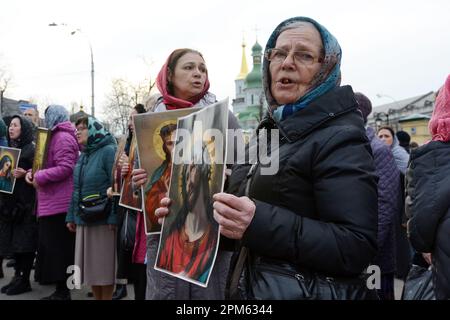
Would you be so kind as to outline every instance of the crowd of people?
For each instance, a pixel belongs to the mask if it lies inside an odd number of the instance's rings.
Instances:
[[[411,263],[432,268],[436,299],[450,299],[450,249],[448,238],[450,227],[450,166],[447,159],[450,135],[450,76],[439,91],[430,124],[431,141],[421,146],[412,146],[408,133],[388,127],[373,129],[366,123],[373,106],[366,95],[340,84],[342,51],[338,40],[323,26],[311,18],[295,17],[281,22],[271,34],[265,48],[262,70],[264,91],[268,108],[255,133],[256,137],[264,130],[279,130],[278,150],[266,150],[270,159],[279,163],[279,170],[270,176],[262,173],[264,164],[259,161],[229,166],[224,191],[213,196],[209,219],[214,219],[220,227],[220,244],[207,287],[202,287],[155,270],[160,234],[145,235],[144,217],[140,212],[121,207],[111,192],[113,166],[118,144],[100,121],[90,116],[81,118],[72,125],[67,109],[58,105],[49,105],[45,111],[45,125],[52,133],[44,168],[35,172],[31,170],[35,151],[33,113],[5,118],[0,123],[0,145],[21,149],[18,167],[10,172],[17,180],[12,194],[0,193],[0,278],[4,257],[14,258],[15,276],[1,290],[2,294],[17,295],[31,290],[30,275],[35,260],[35,280],[42,284],[55,284],[55,292],[44,300],[70,300],[72,295],[67,285],[67,267],[74,265],[79,268],[82,284],[90,287],[96,300],[121,299],[127,295],[126,284],[133,282],[136,300],[181,299],[371,299],[394,300],[394,278],[406,280]],[[216,96],[211,92],[206,62],[199,50],[175,49],[160,70],[157,79],[158,95],[130,110],[129,128],[125,150],[119,162],[121,176],[132,176],[132,188],[154,189],[149,173],[129,162],[137,162],[138,154],[129,154],[134,130],[132,118],[135,114],[207,106],[216,102]],[[172,200],[167,197],[168,185],[162,183],[153,192],[152,203],[144,204],[152,209],[160,224],[166,216],[175,214],[170,208]],[[374,290],[367,286],[368,265],[378,265],[381,272],[381,287]],[[160,134],[164,143],[172,141],[165,160],[170,164],[173,146],[172,129]],[[238,129],[239,125],[233,114],[228,112],[228,129]],[[187,234],[180,246],[193,246]],[[190,173],[200,169],[193,165],[185,167]],[[176,259],[167,251],[162,259]],[[0,170],[9,170],[6,158]],[[170,166],[165,166],[164,174],[170,177]]]

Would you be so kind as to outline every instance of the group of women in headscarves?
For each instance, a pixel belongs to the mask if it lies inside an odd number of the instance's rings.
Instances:
[[[138,216],[134,251],[138,262],[148,265],[146,299],[222,299],[227,298],[254,299],[377,299],[377,293],[366,286],[366,269],[377,256],[377,181],[371,148],[352,88],[340,85],[342,51],[336,38],[322,25],[310,18],[296,17],[285,20],[275,28],[266,45],[263,64],[264,91],[269,107],[255,134],[264,129],[279,131],[279,139],[275,148],[266,152],[271,160],[279,163],[279,170],[271,175],[266,175],[260,162],[234,165],[223,192],[213,196],[213,217],[220,227],[221,242],[207,288],[199,287],[154,269],[160,235],[145,236],[142,217]],[[79,119],[75,129],[68,124],[66,118],[57,116],[63,110],[50,106],[46,113],[46,120],[55,140],[50,145],[47,167],[33,174],[26,171],[31,168],[33,149],[30,124],[20,116],[14,117],[9,129],[9,145],[23,149],[24,156],[15,174],[22,183],[18,186],[29,191],[0,196],[0,204],[11,207],[26,206],[36,189],[38,200],[39,242],[33,239],[38,232],[32,208],[24,208],[22,222],[1,222],[0,254],[14,253],[19,259],[17,276],[6,293],[20,283],[28,290],[30,262],[38,250],[38,274],[42,281],[57,282],[57,290],[49,299],[71,296],[63,287],[67,274],[61,271],[75,259],[81,283],[91,285],[96,299],[111,299],[115,280],[117,206],[112,204],[106,215],[93,222],[85,220],[84,205],[88,199],[104,199],[110,185],[116,142],[99,121],[91,117]],[[158,75],[157,83],[161,96],[148,107],[150,113],[177,109],[208,106],[217,100],[209,90],[208,70],[203,54],[193,49],[177,49],[171,53]],[[165,197],[167,190],[161,190],[161,200],[155,213],[161,224],[163,217],[175,213],[170,210],[171,199]],[[144,169],[133,169],[133,187],[146,186],[150,177]],[[240,127],[230,111],[229,129]],[[407,165],[393,152],[401,172]],[[413,219],[410,226],[412,234],[421,234]],[[55,192],[61,192],[57,204],[54,196],[50,197]],[[26,231],[27,245],[20,245]],[[180,245],[189,246],[189,239],[185,238]],[[429,249],[429,242],[416,242]],[[14,241],[6,244],[4,234]],[[82,150],[78,159],[78,144]],[[66,148],[62,152],[56,145]]]

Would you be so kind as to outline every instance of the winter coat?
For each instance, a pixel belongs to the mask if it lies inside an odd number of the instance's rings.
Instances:
[[[410,166],[407,177],[407,200],[408,211],[411,217],[408,223],[408,234],[412,245],[419,252],[432,253],[435,290],[437,299],[450,299],[450,243],[449,239],[450,231],[450,142],[433,141],[412,151]]]
[[[35,205],[35,189],[25,181],[25,178],[16,179],[13,194],[0,193],[0,256],[8,255],[14,253],[18,253],[35,252],[37,245],[37,223],[34,209]],[[33,128],[31,122],[23,116],[13,116],[19,118],[21,122],[21,132],[20,140],[8,142],[9,146],[21,149],[18,167],[27,170],[32,168],[33,161],[34,157],[35,147],[33,140]]]
[[[80,185],[80,173],[81,165],[83,164],[81,199],[94,194],[99,194],[105,197],[107,189],[111,186],[112,176],[112,169],[117,145],[112,135],[106,135],[100,143],[91,152],[83,151],[76,164],[74,171],[74,188],[72,198],[66,219],[66,222],[73,222],[77,225],[87,225],[79,216],[79,209],[80,197],[79,193]],[[112,210],[107,219],[99,221],[95,223],[90,223],[89,225],[100,225],[109,224],[113,225],[117,224],[116,206],[112,206]]]
[[[48,216],[67,212],[72,197],[73,189],[73,171],[79,155],[79,148],[75,134],[75,129],[71,123],[67,121],[58,124],[51,130],[51,140],[48,147],[47,158],[45,169],[39,170],[34,174],[34,178],[38,186],[37,192],[38,200],[37,213],[39,217]]]
[[[390,148],[377,138],[373,129],[368,126],[366,133],[371,145],[378,182],[378,253],[373,264],[380,266],[382,274],[391,273],[395,272],[395,224],[399,223],[400,211],[402,207],[401,203],[402,199],[400,181],[400,172],[395,162]]]
[[[398,168],[403,175],[406,173],[407,168],[409,159],[409,155],[407,151],[402,147],[400,146],[399,141],[396,135],[394,135],[393,140],[393,144],[392,142],[391,148],[394,158]]]
[[[279,148],[275,148],[270,154],[272,162],[279,161],[279,170],[273,175],[262,174],[261,164],[257,164],[249,189],[249,197],[255,202],[256,208],[255,214],[242,239],[242,245],[248,248],[254,258],[249,262],[250,268],[256,263],[263,262],[270,265],[274,259],[280,263],[286,262],[299,268],[305,269],[331,276],[352,276],[361,274],[373,260],[377,252],[377,182],[371,149],[351,86],[344,86],[333,89],[277,124],[271,117],[260,124],[260,128],[280,129]],[[246,178],[241,186],[241,193],[247,182]],[[233,168],[233,174],[239,172],[239,168]]]
[[[146,298],[150,300],[183,299],[198,299],[202,300],[217,299],[224,299],[226,283],[232,252],[218,249],[217,255],[207,288],[203,288],[192,284],[167,274],[155,270],[154,267],[157,255],[158,248],[160,237],[159,233],[147,236],[147,285]],[[208,92],[194,107],[204,107],[212,104],[216,102],[216,96]],[[234,116],[230,111],[229,115],[228,126],[231,129],[236,129],[240,127]],[[161,97],[156,102],[155,107],[151,109],[157,112],[167,111]],[[142,216],[138,218],[137,238],[139,232],[142,234],[144,226]],[[144,244],[142,242],[136,242],[136,246],[143,248]],[[139,253],[139,248],[135,248],[135,253]],[[144,239],[141,235],[139,239]]]

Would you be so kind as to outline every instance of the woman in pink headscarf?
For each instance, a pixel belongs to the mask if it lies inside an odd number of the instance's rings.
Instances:
[[[216,102],[216,96],[209,92],[210,85],[205,61],[201,53],[193,49],[183,48],[172,52],[158,74],[157,81],[157,86],[162,96],[157,99],[155,105],[150,107],[150,111],[156,112],[195,107],[205,107]],[[146,298],[151,300],[168,299],[200,300],[213,299],[224,299],[226,279],[232,252],[223,251],[219,249],[214,268],[211,274],[207,288],[200,287],[155,270],[154,268],[158,245],[160,238],[159,234],[148,235],[146,256],[147,270],[147,287]],[[139,215],[138,222],[135,248],[133,256],[145,260],[145,248],[142,215]],[[136,187],[146,185],[150,177],[144,169],[133,169],[133,181]],[[228,122],[229,129],[235,129],[240,128],[233,114],[229,111]],[[161,195],[165,196],[166,190],[161,190]]]
[[[444,85],[440,90],[435,102],[435,108],[429,124],[429,130],[433,139],[427,144],[416,149],[411,152],[411,161],[407,176],[407,196],[406,203],[410,218],[408,222],[408,232],[411,243],[416,250],[423,253],[432,253],[424,255],[428,263],[433,264],[434,282],[436,299],[450,299],[450,243],[449,238],[450,230],[450,108],[450,74]]]

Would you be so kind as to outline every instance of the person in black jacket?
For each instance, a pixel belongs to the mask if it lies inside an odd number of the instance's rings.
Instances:
[[[21,152],[17,169],[12,172],[16,180],[14,190],[12,194],[0,193],[0,256],[13,255],[16,261],[15,268],[15,275],[11,282],[1,288],[1,292],[10,295],[16,295],[30,291],[31,289],[29,278],[35,256],[35,252],[37,248],[37,235],[38,231],[36,218],[34,210],[35,202],[35,192],[34,188],[26,183],[25,178],[27,170],[31,169],[33,163],[35,147],[33,141],[33,125],[27,118],[20,115],[14,115],[11,119],[8,131],[8,146],[21,149]]]
[[[133,263],[132,256],[134,247],[131,246],[131,242],[125,241],[126,236],[121,232],[118,237],[117,252],[118,262],[116,286],[115,292],[113,294],[112,300],[120,300],[124,298],[128,295],[127,288],[128,281],[133,282],[135,290],[135,300],[144,300],[145,296],[146,280],[145,276],[146,276],[145,266]],[[136,230],[136,217],[138,212],[118,205],[119,201],[119,197],[115,197],[114,202],[118,210],[119,221],[118,230],[121,231],[124,223],[134,225],[126,226],[125,230],[130,231],[129,237],[135,238]],[[147,112],[142,104],[137,104],[132,109],[129,116],[128,127],[128,133],[123,156],[120,163],[128,163],[128,158],[134,133],[133,116],[137,114],[141,114]]]
[[[432,141],[412,151],[410,164],[406,177],[407,185],[406,189],[407,193],[406,202],[407,215],[410,219],[407,224],[408,235],[412,245],[419,252],[423,253],[425,260],[434,267],[432,268],[436,299],[441,300],[450,299],[450,243],[449,239],[450,229],[450,164],[449,160],[450,146],[450,78],[449,75],[444,86],[440,91],[436,99],[434,111],[429,123],[429,130],[432,136]]]
[[[269,116],[261,122],[258,129],[279,129],[279,146],[272,149],[270,155],[272,162],[279,161],[279,168],[276,173],[268,175],[261,164],[254,165],[249,174],[248,194],[240,197],[225,193],[215,194],[215,217],[221,227],[221,233],[226,237],[239,240],[249,250],[248,269],[254,271],[265,265],[267,270],[283,273],[281,266],[289,266],[289,272],[284,272],[300,281],[303,277],[298,270],[327,275],[328,281],[332,277],[357,278],[366,269],[377,253],[377,184],[370,144],[366,136],[362,116],[357,110],[357,105],[351,86],[340,86],[340,72],[341,50],[337,40],[322,26],[310,18],[296,17],[284,21],[274,30],[266,45],[263,66],[263,80],[266,97],[270,108]],[[266,287],[261,296],[240,294],[242,298],[257,299],[276,299],[281,297],[275,291],[297,290],[299,283],[295,282],[290,288],[276,288],[276,283]],[[243,272],[238,285],[247,293],[250,280]],[[159,215],[165,215],[168,208],[159,208]],[[248,179],[240,186],[242,196]],[[235,166],[231,179],[240,170]],[[168,204],[164,198],[162,204]],[[265,285],[261,282],[254,285]]]

